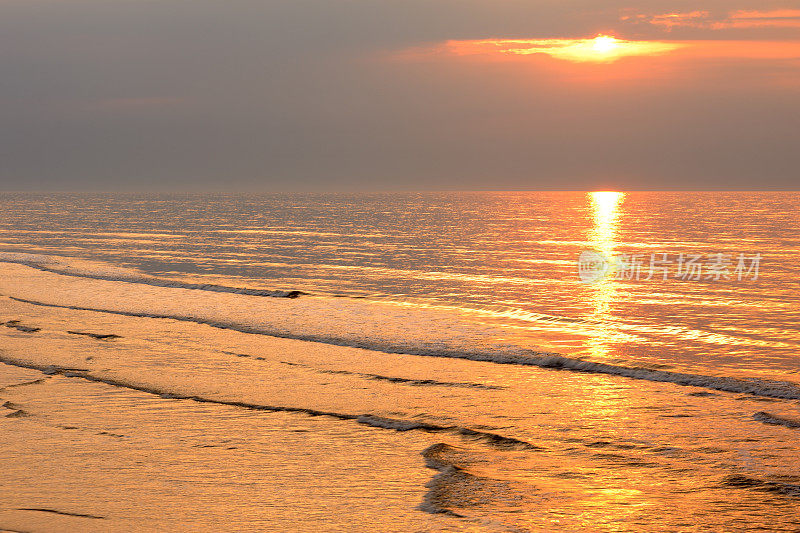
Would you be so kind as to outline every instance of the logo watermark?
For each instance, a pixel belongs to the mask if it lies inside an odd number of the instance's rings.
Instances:
[[[588,284],[592,284],[604,279],[612,267],[612,261],[604,254],[600,252],[592,250],[585,250],[579,255],[578,266],[578,271],[581,282]]]
[[[583,250],[578,259],[578,275],[582,283],[593,284],[605,279],[640,281],[678,279],[688,281],[754,281],[758,279],[760,264],[762,257],[760,253],[749,254],[712,253],[708,254],[690,253],[671,254],[667,253],[635,254],[617,254],[609,256],[597,250]]]

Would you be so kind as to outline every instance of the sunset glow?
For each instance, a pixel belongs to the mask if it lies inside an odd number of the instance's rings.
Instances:
[[[595,52],[602,54],[606,54],[612,51],[617,48],[617,41],[614,37],[602,35],[594,38],[592,47]]]
[[[593,38],[583,39],[504,39],[469,41],[450,41],[446,44],[450,50],[459,55],[500,53],[510,55],[519,55],[544,54],[559,59],[575,62],[612,62],[625,57],[656,55],[667,53],[686,46],[681,43],[649,41],[633,41],[620,39],[606,35],[599,35]]]

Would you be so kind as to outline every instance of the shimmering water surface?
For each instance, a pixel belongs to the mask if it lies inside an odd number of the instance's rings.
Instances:
[[[349,504],[360,519],[390,530],[760,530],[793,531],[798,528],[800,404],[800,193],[564,193],[464,193],[363,195],[141,196],[2,194],[0,231],[0,354],[15,385],[14,371],[37,384],[0,389],[0,399],[30,415],[2,419],[13,497],[0,512],[0,527],[59,529],[63,520],[84,520],[84,529],[125,530],[132,524],[151,529],[283,530],[300,514],[297,531],[349,529],[341,510]],[[33,484],[37,453],[81,463],[82,449],[101,449],[106,467],[87,465],[84,475],[96,485],[114,486],[107,499],[50,469]],[[609,258],[623,253],[642,262],[639,273],[621,268],[594,284],[580,281],[577,257],[587,249]],[[143,480],[141,468],[127,468],[142,447],[172,471]],[[232,456],[198,470],[196,431],[208,435],[208,445]],[[143,520],[141,483],[154,493],[171,494],[170,512],[159,517],[156,505]],[[105,516],[99,519],[18,510],[58,505]],[[297,461],[294,430],[308,433],[307,462]],[[244,517],[254,492],[272,494],[251,518]],[[182,471],[191,494],[183,501],[174,480]],[[392,517],[365,503],[370,495],[386,502]],[[710,267],[719,253],[731,261],[717,276]],[[300,494],[328,509],[311,513],[298,500]],[[224,491],[199,488],[199,470]],[[694,255],[702,270],[684,276],[685,261]],[[62,425],[93,436],[70,441]],[[259,441],[259,428],[280,435],[279,441]],[[340,469],[330,453],[360,467]],[[200,502],[212,502],[202,516],[192,512]],[[119,335],[98,340],[75,332]],[[26,454],[12,443],[35,442]],[[648,272],[656,258],[665,271]],[[313,491],[307,472],[318,469]]]
[[[315,295],[360,296],[414,306],[438,306],[471,312],[471,319],[508,325],[513,333],[529,337],[529,344],[605,359],[632,358],[664,364],[707,364],[798,371],[800,362],[796,355],[800,336],[800,195],[792,193],[510,193],[224,197],[50,196],[4,195],[0,243],[1,250],[97,259],[157,276],[243,287],[302,290]],[[640,254],[647,269],[653,254],[672,262],[667,282],[660,270],[650,279],[608,281],[590,286],[578,282],[577,258],[586,248],[612,253]],[[731,280],[687,280],[676,277],[678,257],[693,254],[731,254]],[[739,254],[745,253],[748,260],[761,253],[759,277],[738,282],[733,274]]]

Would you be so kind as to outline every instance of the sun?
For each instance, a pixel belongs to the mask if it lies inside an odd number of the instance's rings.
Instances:
[[[605,35],[600,35],[592,40],[592,49],[596,52],[602,54],[609,53],[613,51],[618,47],[618,43],[617,39],[611,36]]]

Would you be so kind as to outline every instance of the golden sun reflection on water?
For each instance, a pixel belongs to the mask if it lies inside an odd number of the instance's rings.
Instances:
[[[592,248],[610,260],[618,243],[620,208],[625,198],[625,193],[609,191],[588,192],[587,196],[592,208],[594,226],[589,233],[589,241]],[[598,325],[596,334],[589,339],[589,349],[592,356],[596,358],[605,359],[609,350],[609,339],[614,333],[610,324],[610,304],[614,300],[617,289],[614,283],[608,279],[613,273],[613,269],[608,272],[607,276],[591,286],[592,292],[591,297],[593,312],[589,318]]]
[[[591,242],[596,250],[600,251],[608,255],[612,253],[618,237],[618,230],[619,208],[625,197],[625,193],[609,191],[589,192],[588,196],[592,206],[594,223],[593,229],[589,236]]]

